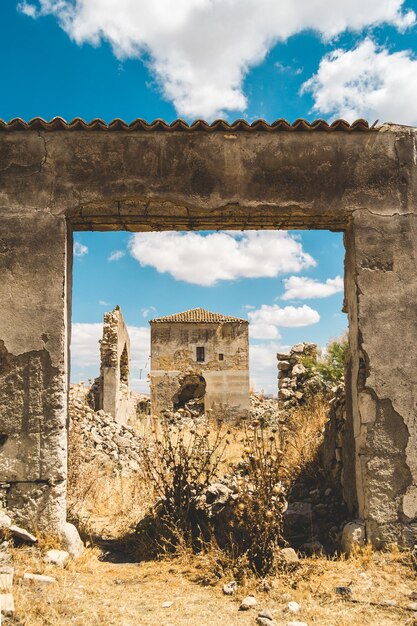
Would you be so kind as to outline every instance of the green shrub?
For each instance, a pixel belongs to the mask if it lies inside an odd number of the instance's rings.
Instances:
[[[347,334],[338,339],[331,340],[327,345],[323,355],[319,356],[317,361],[308,356],[302,361],[308,372],[308,379],[314,376],[318,377],[326,390],[330,391],[331,388],[344,380],[345,362],[348,346],[348,341]]]

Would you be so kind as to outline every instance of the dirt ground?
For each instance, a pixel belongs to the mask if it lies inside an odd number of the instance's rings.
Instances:
[[[39,550],[32,548],[22,548],[13,550],[15,570],[14,592],[16,611],[15,618],[6,620],[5,624],[24,626],[62,626],[66,625],[103,626],[247,626],[256,624],[256,617],[262,609],[269,608],[279,626],[297,620],[312,626],[380,626],[417,625],[417,605],[412,598],[412,593],[417,591],[417,582],[412,569],[405,558],[395,550],[383,555],[369,551],[348,560],[330,560],[323,558],[304,559],[294,572],[268,579],[269,592],[259,589],[260,580],[249,579],[240,584],[236,596],[230,597],[223,595],[222,585],[231,578],[216,579],[208,570],[208,563],[202,559],[179,558],[143,563],[115,563],[99,560],[98,549],[88,550],[78,561],[72,561],[63,568],[45,563]],[[49,585],[23,581],[22,576],[26,571],[54,576],[58,582]],[[248,594],[256,595],[257,606],[247,612],[239,611],[239,602]],[[334,591],[337,586],[350,586],[352,591],[351,600],[345,600]],[[290,600],[298,602],[302,608],[298,614],[289,613],[287,606]]]

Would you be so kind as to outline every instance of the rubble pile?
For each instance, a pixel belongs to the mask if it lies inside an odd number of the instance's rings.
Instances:
[[[278,398],[281,409],[291,409],[303,404],[308,396],[322,389],[322,383],[320,379],[317,375],[312,374],[311,369],[305,366],[307,362],[313,363],[317,361],[317,344],[304,342],[294,345],[288,353],[277,353],[278,365]]]
[[[136,471],[139,467],[141,440],[135,430],[130,426],[118,424],[111,415],[107,414],[102,410],[94,411],[82,396],[80,385],[72,385],[70,392],[69,412],[70,416],[70,439],[76,440],[77,436],[81,437],[81,445],[89,459],[93,460],[97,458],[105,462],[112,461],[119,465],[122,470]]]
[[[261,426],[267,426],[274,425],[283,420],[283,414],[279,407],[277,397],[267,397],[261,394],[251,393],[250,398],[250,419],[259,421]]]

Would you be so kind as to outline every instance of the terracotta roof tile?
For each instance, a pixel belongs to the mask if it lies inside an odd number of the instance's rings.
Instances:
[[[16,117],[8,122],[0,119],[0,131],[21,131],[26,130],[67,131],[83,130],[92,131],[140,131],[144,132],[157,131],[196,132],[200,131],[209,132],[233,132],[244,131],[248,132],[307,131],[320,131],[329,132],[340,131],[344,132],[363,131],[375,131],[379,129],[374,125],[370,127],[367,121],[360,119],[350,124],[344,120],[339,119],[329,124],[325,121],[320,119],[310,122],[300,118],[291,123],[284,119],[279,119],[270,124],[261,119],[250,123],[243,119],[239,119],[231,123],[224,120],[217,120],[211,123],[200,119],[189,124],[183,120],[178,119],[169,124],[160,118],[149,123],[142,119],[137,119],[129,123],[117,118],[108,123],[101,119],[97,119],[87,122],[80,118],[76,118],[69,122],[60,117],[56,117],[48,122],[37,116],[28,122]]]
[[[150,324],[169,323],[231,323],[236,322],[248,324],[248,321],[240,318],[224,315],[217,313],[208,311],[202,308],[196,308],[190,310],[150,320]]]

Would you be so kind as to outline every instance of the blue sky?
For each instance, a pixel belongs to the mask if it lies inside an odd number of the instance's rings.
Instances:
[[[109,121],[117,116],[129,122],[136,117],[192,120],[200,116],[211,121],[217,117],[254,119],[261,117],[271,122],[278,117],[332,120],[340,116],[352,121],[355,117],[417,125],[416,2],[397,0],[344,0],[337,3],[324,0],[176,0],[175,5],[167,0],[82,0],[25,0],[21,2],[3,0],[0,9],[0,51],[3,62],[0,86],[0,117],[4,119],[61,116],[68,120],[78,116],[88,120],[99,117]],[[119,303],[132,330],[135,388],[146,390],[145,376],[148,353],[148,318],[198,306],[251,319],[252,380],[257,389],[276,390],[275,352],[277,348],[305,339],[324,345],[328,339],[340,335],[346,327],[346,317],[342,312],[343,243],[341,234],[318,232],[280,233],[215,237],[210,232],[194,236],[175,234],[171,239],[121,233],[76,233],[77,253],[74,260],[72,380],[93,377],[97,372],[98,340],[103,312]],[[196,266],[194,277],[186,268]],[[154,251],[163,250],[162,261]],[[263,259],[258,250],[268,250]],[[194,284],[197,273],[202,284]],[[108,260],[115,251],[117,259]]]

